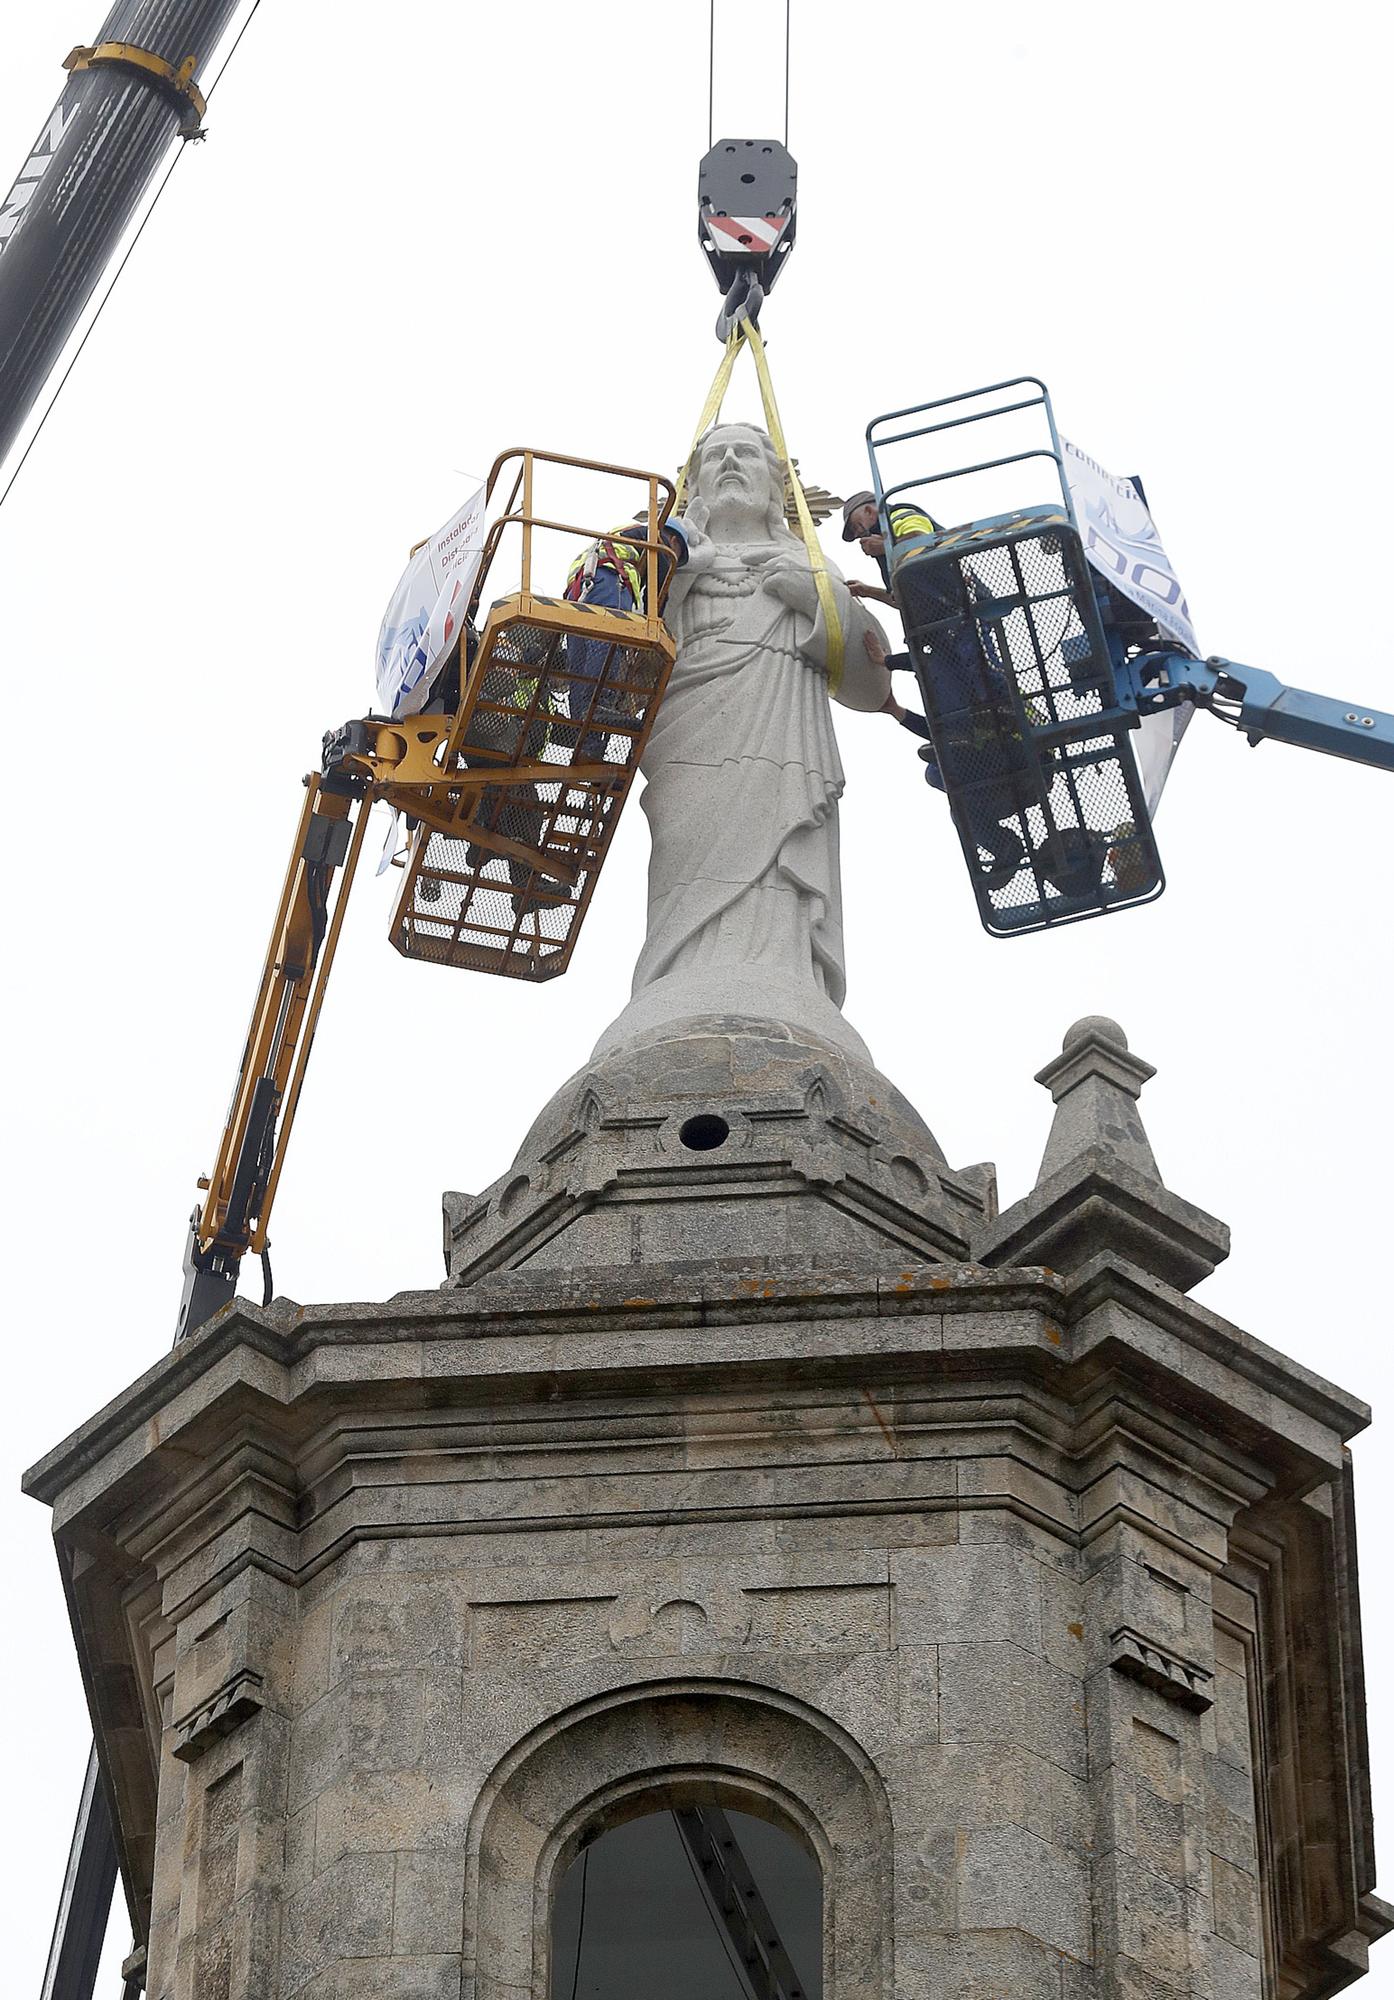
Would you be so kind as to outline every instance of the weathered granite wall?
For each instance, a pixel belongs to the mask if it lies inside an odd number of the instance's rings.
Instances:
[[[827,2000],[1315,2000],[1357,1975],[1390,1916],[1373,1894],[1346,1439],[1367,1420],[1364,1407],[1198,1306],[1177,1289],[1224,1252],[1223,1228],[1161,1188],[1133,1103],[1146,1073],[1110,1023],[1089,1022],[1044,1074],[1062,1105],[1040,1187],[1001,1217],[958,1203],[971,1259],[882,1258],[811,1274],[728,1255],[693,1268],[564,1266],[551,1209],[537,1205],[549,1258],[529,1272],[525,1232],[506,1237],[512,1267],[454,1289],[369,1306],[230,1308],[33,1470],[29,1487],[51,1505],[131,1892],[157,2000],[546,2000],[550,1892],[585,1838],[652,1805],[713,1798],[797,1828],[824,1867]],[[847,1202],[835,1173],[803,1176],[801,1198]],[[713,1159],[693,1156],[694,1199],[709,1200]],[[593,1174],[593,1206],[618,1179]]]

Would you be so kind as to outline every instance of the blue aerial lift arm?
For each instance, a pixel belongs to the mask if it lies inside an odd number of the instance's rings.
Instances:
[[[1222,658],[1199,658],[1191,637],[1161,614],[1178,597],[1137,596],[1118,579],[1139,569],[1108,542],[1108,502],[1100,501],[1082,526],[1048,392],[1038,377],[1019,376],[871,419],[867,439],[889,591],[901,617],[931,739],[930,781],[945,792],[984,926],[995,937],[1019,936],[1139,905],[1163,893],[1164,878],[1134,733],[1150,715],[1185,705],[1207,708],[1255,743],[1273,739],[1394,772],[1394,715],[1284,685],[1271,673]],[[1007,500],[1017,476],[1041,475],[1046,461],[1056,474],[1048,497],[1036,477],[1008,511],[987,513],[983,503]],[[922,508],[944,492],[959,516],[958,525],[932,526]],[[1135,547],[1146,555],[1150,520]],[[1143,560],[1157,579],[1176,578]]]
[[[1201,661],[1183,653],[1164,651],[1139,654],[1116,665],[1119,705],[1143,715],[1187,702],[1214,710],[1244,733],[1252,744],[1268,740],[1284,742],[1394,772],[1394,715],[1351,705],[1339,699],[1288,686],[1268,672],[1216,657]]]

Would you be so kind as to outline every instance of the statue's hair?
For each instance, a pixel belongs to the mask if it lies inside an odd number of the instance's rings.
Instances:
[[[725,433],[732,431],[746,432],[756,437],[762,445],[769,484],[769,502],[766,515],[766,524],[772,540],[793,539],[785,517],[785,469],[767,433],[752,423],[732,422],[718,425],[707,431],[694,447],[688,466],[688,485],[692,495],[683,512],[699,530],[707,528],[708,506],[696,493],[704,456],[708,448]]]

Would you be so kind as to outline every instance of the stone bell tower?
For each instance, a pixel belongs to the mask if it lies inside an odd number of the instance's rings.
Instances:
[[[833,2000],[1319,2000],[1358,1977],[1392,1913],[1375,1895],[1348,1439],[1368,1421],[1365,1407],[1186,1296],[1228,1251],[1225,1227],[1163,1186],[1136,1105],[1151,1072],[1110,1020],[1080,1021],[1040,1075],[1057,1109],[1036,1188],[999,1214],[990,1168],[951,1169],[916,1111],[851,1048],[772,1021],[705,1015],[650,1028],[603,1052],[542,1111],[508,1172],[480,1197],[445,1197],[447,1285],[381,1305],[229,1307],[33,1469],[28,1488],[51,1507],[151,2000],[545,2000],[608,1990],[560,1967],[556,1907],[574,1859],[644,1812],[731,1813],[788,1833],[821,1879],[821,1995]],[[749,1992],[788,1992],[790,1975],[768,1970],[752,1930]]]

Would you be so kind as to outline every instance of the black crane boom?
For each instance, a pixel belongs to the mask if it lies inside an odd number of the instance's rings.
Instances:
[[[13,444],[170,144],[200,130],[203,104],[197,81],[239,4],[239,0],[115,0],[93,45],[75,48],[65,62],[70,77],[0,209],[0,459]]]

